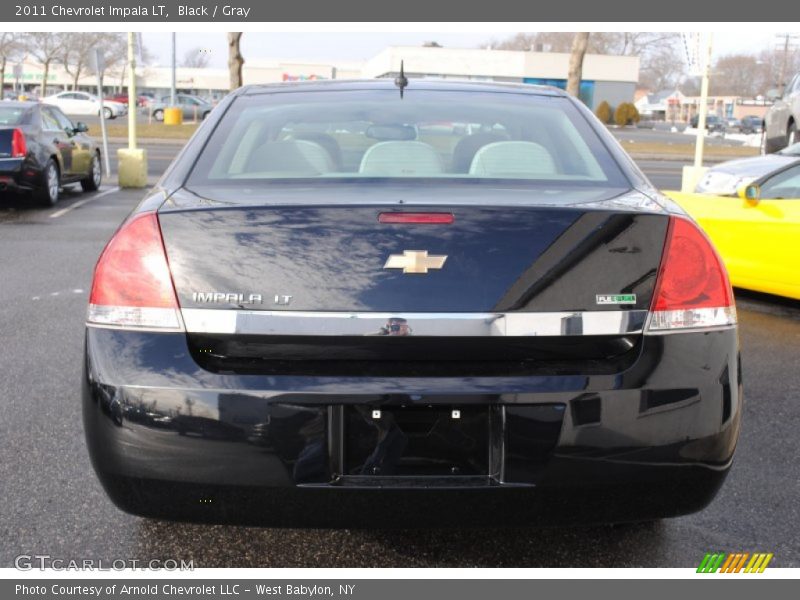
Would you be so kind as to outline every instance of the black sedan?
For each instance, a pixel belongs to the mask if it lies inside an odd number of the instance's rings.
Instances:
[[[710,132],[724,132],[727,127],[726,121],[715,115],[707,115],[706,120],[706,129]],[[698,128],[699,124],[699,115],[694,115],[690,121],[690,126],[693,128]]]
[[[739,189],[750,183],[763,180],[784,170],[800,162],[800,142],[771,154],[726,161],[709,168],[697,184],[694,192],[728,196],[736,196]]]
[[[647,520],[699,511],[713,500],[731,465],[740,428],[742,401],[736,314],[726,270],[698,226],[653,188],[600,122],[577,100],[556,89],[536,86],[399,80],[314,83],[243,87],[223,100],[149,195],[114,234],[97,263],[87,315],[83,404],[85,432],[94,467],[111,500],[129,513],[167,519],[310,526],[404,526]]]
[[[87,134],[87,126],[80,122],[74,124],[57,107],[33,102],[5,102],[0,105],[0,192],[29,192],[39,204],[49,206],[57,203],[61,186],[79,183],[84,191],[94,191],[99,188],[102,176],[99,147]]]

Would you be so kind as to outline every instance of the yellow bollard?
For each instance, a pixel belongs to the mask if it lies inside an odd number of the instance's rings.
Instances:
[[[140,188],[147,186],[147,156],[146,149],[142,148],[133,149],[127,148],[121,148],[117,150],[118,160],[118,176],[119,186],[125,188]]]
[[[168,107],[164,109],[164,117],[163,121],[164,125],[181,125],[183,121],[183,113],[181,108],[177,107]]]

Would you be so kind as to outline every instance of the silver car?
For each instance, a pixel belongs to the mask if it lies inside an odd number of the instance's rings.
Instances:
[[[212,104],[197,96],[186,94],[176,94],[175,99],[175,106],[181,108],[184,120],[202,120],[206,118],[213,108]],[[157,121],[163,121],[164,117],[164,109],[170,106],[171,96],[163,96],[159,102],[153,104],[150,109],[152,117]]]
[[[764,131],[762,137],[762,153],[768,153],[775,152],[800,141],[798,134],[798,123],[800,123],[800,73],[798,73],[786,87],[781,97],[776,98],[775,102],[766,114]]]

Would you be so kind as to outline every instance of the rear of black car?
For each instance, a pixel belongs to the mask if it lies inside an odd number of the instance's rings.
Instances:
[[[711,501],[730,467],[739,429],[741,403],[735,311],[725,270],[704,235],[685,216],[667,211],[589,112],[567,97],[547,89],[413,82],[402,98],[390,82],[247,88],[225,102],[165,176],[163,194],[146,200],[113,237],[97,264],[87,322],[84,419],[93,464],[112,500],[129,512],[167,518],[291,525],[402,525],[619,521],[655,518],[699,510]]]
[[[36,145],[34,133],[36,128],[34,121],[35,106],[30,103],[9,102],[0,104],[0,192],[26,190],[32,189],[39,184],[41,176],[41,170],[29,146],[31,142]]]

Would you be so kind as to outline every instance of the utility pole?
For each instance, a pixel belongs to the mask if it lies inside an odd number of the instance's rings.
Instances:
[[[777,82],[782,96],[785,91],[787,70],[789,51],[793,40],[800,39],[800,34],[784,33],[776,36],[783,39],[783,53],[779,81]]]
[[[705,46],[702,60],[700,56],[700,42],[703,37],[699,34],[695,34],[697,43],[696,59],[692,57],[690,66],[696,65],[700,68],[701,82],[701,94],[699,99],[697,132],[694,162],[692,166],[683,166],[681,191],[685,193],[692,193],[697,183],[704,174],[706,170],[703,165],[704,140],[706,132],[706,121],[712,52],[712,35],[709,31],[705,36]]]
[[[176,104],[176,33],[173,31],[171,38],[171,82],[170,105],[173,108]]]
[[[117,151],[118,157],[118,177],[120,187],[138,188],[145,187],[147,183],[147,156],[146,149],[136,147],[137,143],[136,128],[136,74],[135,69],[136,65],[134,47],[134,35],[131,31],[128,35],[128,70],[129,74],[128,97],[128,148],[121,148]]]
[[[706,42],[706,54],[703,66],[703,72],[701,82],[701,90],[700,103],[698,117],[698,132],[696,142],[694,165],[695,169],[702,169],[704,146],[704,139],[706,131],[707,104],[709,88],[709,78],[711,66],[712,46],[712,34],[708,32]]]
[[[136,87],[136,75],[135,71],[136,65],[134,47],[134,33],[128,32],[128,66],[129,74],[128,97],[128,145],[130,150],[135,150],[137,142],[136,131],[136,108],[137,104]]]

